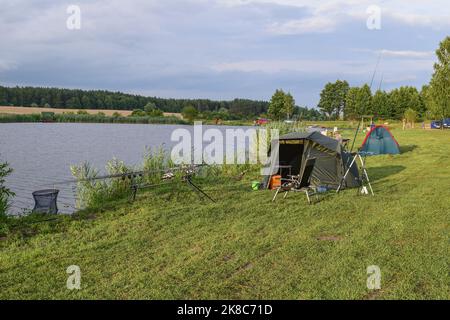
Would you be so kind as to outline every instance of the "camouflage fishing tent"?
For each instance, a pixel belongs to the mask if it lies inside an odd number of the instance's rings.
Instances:
[[[345,151],[342,145],[338,140],[325,136],[318,132],[312,132],[308,133],[292,133],[282,136],[277,140],[272,141],[269,163],[263,168],[264,182],[264,187],[268,189],[270,178],[274,175],[280,175],[285,179],[289,174],[294,175],[300,174],[307,159],[316,158],[316,161],[311,180],[312,184],[316,186],[325,186],[331,189],[337,189],[351,161],[351,154]],[[360,186],[359,170],[355,163],[346,178],[343,187],[351,188]]]

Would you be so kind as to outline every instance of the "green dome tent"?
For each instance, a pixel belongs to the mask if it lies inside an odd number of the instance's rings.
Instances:
[[[361,148],[361,151],[369,153],[376,155],[385,154],[400,154],[399,145],[392,134],[387,127],[379,125],[372,128],[367,134]]]

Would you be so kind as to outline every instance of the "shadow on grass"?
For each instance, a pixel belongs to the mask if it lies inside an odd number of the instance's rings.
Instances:
[[[405,169],[407,167],[392,165],[394,166],[389,166],[379,167],[369,168],[368,171],[369,176],[372,182],[374,182],[382,179],[399,173]]]
[[[415,150],[418,146],[416,145],[403,145],[405,146],[400,146],[400,152],[401,154],[411,152]]]

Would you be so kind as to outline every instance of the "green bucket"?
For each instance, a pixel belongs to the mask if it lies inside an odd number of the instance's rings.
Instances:
[[[261,183],[258,181],[253,181],[252,184],[252,190],[256,191],[260,189],[260,187]]]

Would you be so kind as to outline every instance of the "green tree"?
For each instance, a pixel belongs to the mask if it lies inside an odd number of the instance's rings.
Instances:
[[[85,109],[89,109],[91,105],[91,102],[88,96],[86,95],[84,95],[81,100],[81,107]]]
[[[424,85],[421,90],[420,95],[426,109],[424,117],[424,119],[430,120],[434,118],[435,116],[434,111],[436,108],[433,104],[435,103],[433,98],[431,95],[430,85]]]
[[[191,105],[187,105],[189,106],[184,107],[182,111],[182,114],[183,118],[187,119],[188,121],[192,121],[197,117],[198,113],[197,109]]]
[[[409,108],[405,111],[404,115],[404,119],[409,123],[410,123],[412,128],[414,128],[414,124],[416,121],[417,117],[417,113],[414,109],[410,108]]]
[[[439,119],[444,119],[450,116],[450,38],[448,35],[440,44],[440,46],[436,52],[438,61],[434,66],[434,72],[430,83],[429,92],[432,102],[428,107],[432,114]]]
[[[359,108],[359,114],[360,116],[367,115],[371,115],[373,114],[372,101],[372,94],[369,85],[365,84],[361,89],[358,96]]]
[[[0,87],[0,105],[3,106],[8,104],[8,88],[1,86]]]
[[[354,119],[358,118],[359,114],[358,113],[358,109],[357,105],[358,95],[360,88],[356,87],[352,87],[348,90],[346,98],[346,105],[344,111],[344,115],[346,119],[354,120]]]
[[[146,112],[141,109],[134,109],[131,114],[131,116],[138,117],[143,117],[147,115]]]
[[[144,106],[144,110],[146,113],[150,113],[157,108],[155,104],[156,103],[150,102],[149,102]]]
[[[81,108],[81,104],[79,98],[75,96],[71,98],[66,102],[67,107],[73,109],[77,109]]]
[[[276,120],[280,120],[283,116],[285,113],[285,94],[283,90],[281,89],[277,89],[275,93],[273,95],[269,103],[268,111],[268,115],[272,118]]]
[[[344,113],[346,119],[351,119],[353,120],[372,112],[372,96],[370,88],[366,83],[362,88],[357,87],[353,87],[349,89],[347,93],[346,98]]]
[[[392,113],[391,106],[389,99],[389,94],[384,91],[378,90],[374,95],[372,101],[372,110],[374,115],[381,118],[388,119],[392,117]]]
[[[284,97],[284,112],[285,112],[288,119],[290,119],[293,114],[295,106],[295,101],[291,93],[287,93]]]
[[[415,87],[402,86],[402,87],[392,90],[389,95],[391,104],[393,109],[393,114],[392,114],[395,119],[402,119],[406,110],[410,108],[414,111],[421,116],[425,113],[425,108],[422,100],[418,91]]]
[[[148,116],[149,115],[151,117],[158,117],[163,116],[163,112],[159,109],[156,106],[153,102],[150,102],[145,105],[144,110]]]
[[[111,95],[107,95],[104,100],[104,104],[106,109],[114,109],[114,101],[112,96]]]
[[[342,112],[344,111],[346,102],[346,97],[349,90],[349,85],[347,81],[338,80],[334,83],[327,83],[322,91],[320,95],[320,100],[318,106],[321,111],[326,114],[329,119],[334,118],[339,118]]]

